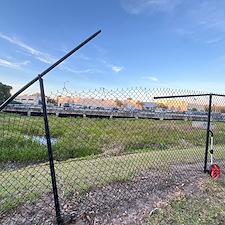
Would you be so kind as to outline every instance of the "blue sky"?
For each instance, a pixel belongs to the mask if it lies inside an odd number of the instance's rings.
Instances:
[[[133,87],[186,89],[210,92],[224,93],[225,85],[225,1],[217,0],[110,0],[40,0],[36,1],[26,0],[0,0],[0,82],[11,85],[14,93],[53,63],[94,33],[101,29],[101,33],[64,62],[44,77],[47,94],[61,89],[65,86],[72,92],[103,87],[107,89],[128,88]],[[38,91],[38,83],[25,92],[33,93]]]

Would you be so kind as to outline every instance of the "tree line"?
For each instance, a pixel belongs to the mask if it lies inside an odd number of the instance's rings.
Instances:
[[[4,84],[1,82],[0,83],[0,104],[1,104],[11,96],[11,93],[10,93],[12,89],[12,86]]]

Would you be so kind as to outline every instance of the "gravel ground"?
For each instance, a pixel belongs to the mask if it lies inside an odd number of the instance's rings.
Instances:
[[[90,225],[100,225],[135,224],[145,224],[146,217],[157,211],[161,204],[166,202],[172,197],[181,192],[186,192],[196,194],[202,194],[200,188],[201,184],[210,176],[202,172],[202,165],[196,164],[184,164],[173,166],[169,171],[161,170],[150,170],[144,171],[137,176],[135,176],[132,182],[118,182],[109,184],[100,188],[95,188],[88,191],[82,198],[75,195],[66,200],[60,199],[61,209],[65,223],[63,224]],[[46,193],[38,203],[32,203],[21,205],[12,213],[6,217],[0,218],[0,224],[5,225],[34,225],[32,224],[45,225],[54,224],[54,203],[52,197],[52,193]]]

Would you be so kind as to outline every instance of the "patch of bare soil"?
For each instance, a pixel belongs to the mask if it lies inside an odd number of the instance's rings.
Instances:
[[[202,165],[194,164],[182,165],[173,166],[169,171],[157,170],[150,170],[144,171],[137,176],[135,176],[132,182],[118,182],[106,185],[100,188],[95,188],[88,191],[82,198],[75,195],[66,200],[60,199],[61,209],[61,213],[63,214],[64,224],[85,225],[100,225],[135,224],[145,224],[146,217],[157,211],[161,204],[161,202],[166,202],[172,197],[181,192],[191,193],[201,195],[202,193],[200,186],[209,175],[202,172]],[[15,225],[23,224],[27,225],[40,224],[54,224],[53,220],[55,215],[54,208],[54,203],[52,197],[52,192],[43,196],[40,202],[32,204],[26,204],[18,207],[17,210],[12,213],[8,216],[0,219],[0,223],[6,225]]]
[[[101,188],[95,189],[89,192],[84,200],[80,202],[80,205],[74,209],[78,216],[76,219],[67,224],[80,224],[84,225],[99,224],[111,224],[115,225],[120,224],[145,224],[145,219],[160,207],[161,202],[165,202],[178,193],[185,192],[196,194],[202,194],[200,188],[201,184],[208,176],[194,166],[190,165],[187,167],[174,166],[170,171],[151,170],[142,172],[140,175],[134,178],[134,182],[126,183],[115,183]],[[80,208],[86,208],[86,212],[79,213]]]

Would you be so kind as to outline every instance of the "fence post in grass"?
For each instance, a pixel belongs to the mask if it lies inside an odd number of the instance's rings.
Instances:
[[[55,208],[57,224],[61,224],[63,222],[61,216],[59,201],[58,194],[56,179],[54,164],[53,154],[52,150],[50,134],[48,120],[46,105],[44,88],[43,81],[43,80],[40,75],[39,79],[41,95],[42,102],[43,114],[45,129],[46,138],[47,142],[48,152],[49,161],[51,177],[52,182],[52,186],[54,197]]]
[[[207,169],[207,164],[208,154],[209,138],[210,128],[211,112],[212,98],[212,94],[209,94],[209,98],[208,113],[207,125],[206,138],[205,153],[204,167],[204,171],[205,173],[208,172]]]

